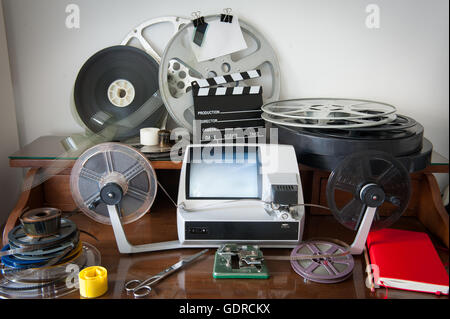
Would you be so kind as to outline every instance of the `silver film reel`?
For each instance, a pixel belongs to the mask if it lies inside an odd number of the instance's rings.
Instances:
[[[161,95],[169,113],[178,124],[192,132],[194,116],[191,81],[201,78],[206,78],[256,69],[260,69],[262,74],[260,78],[246,81],[246,85],[261,85],[263,89],[263,99],[265,103],[277,100],[280,93],[280,73],[279,64],[275,53],[269,42],[254,28],[240,19],[240,26],[247,44],[247,49],[203,62],[198,62],[191,48],[191,35],[194,27],[192,22],[183,27],[168,43],[161,60],[159,75],[159,84]],[[205,16],[206,23],[220,19],[220,15]]]
[[[262,107],[263,112],[262,117],[267,121],[275,124],[307,128],[344,129],[371,127],[389,123],[396,119],[396,108],[389,104],[365,100],[344,99],[334,98],[330,99],[322,98],[314,98],[312,99],[297,99],[278,101],[264,104]]]
[[[121,45],[135,46],[143,50],[155,59],[159,64],[161,60],[161,55],[157,52],[154,43],[154,39],[150,39],[150,29],[157,25],[168,24],[172,25],[173,28],[171,36],[175,34],[184,26],[190,22],[190,20],[184,18],[172,16],[165,17],[160,17],[149,20],[144,22],[137,26],[131,31],[127,35],[122,42]]]
[[[149,211],[156,196],[157,188],[156,175],[151,165],[144,155],[128,145],[116,143],[103,143],[90,148],[81,155],[75,163],[71,173],[70,184],[73,199],[79,208],[89,217],[103,224],[111,224],[106,204],[101,199],[102,189],[110,184],[115,184],[119,185],[123,193],[119,211],[122,224],[127,224],[137,220]]]

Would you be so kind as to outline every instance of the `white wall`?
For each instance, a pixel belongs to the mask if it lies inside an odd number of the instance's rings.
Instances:
[[[0,226],[5,222],[9,214],[15,205],[18,199],[21,183],[21,170],[10,168],[9,163],[8,156],[15,152],[19,147],[17,124],[13,94],[13,89],[11,83],[10,69],[2,7],[0,5],[0,94],[1,98],[0,109],[1,114],[0,119],[0,201],[1,205],[0,216]]]
[[[73,119],[69,104],[71,92],[78,71],[84,62],[98,50],[119,43],[133,27],[148,19],[168,15],[189,17],[192,11],[199,10],[204,14],[221,13],[224,7],[231,7],[234,13],[259,30],[270,40],[278,55],[282,73],[282,98],[310,97],[338,97],[372,99],[395,105],[401,114],[411,116],[424,125],[426,137],[431,140],[436,151],[449,158],[448,37],[448,0],[295,0],[210,1],[204,0],[136,0],[128,1],[106,0],[3,0],[21,144],[27,143],[44,134],[67,134],[83,131]],[[81,15],[81,29],[67,29],[65,7],[71,3],[79,5]],[[380,29],[366,28],[366,5],[376,3],[381,11]]]

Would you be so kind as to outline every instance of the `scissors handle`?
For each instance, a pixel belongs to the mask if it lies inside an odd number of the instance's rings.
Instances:
[[[133,292],[134,297],[139,298],[147,296],[152,290],[152,288],[148,285],[144,285],[135,289]],[[138,292],[141,291],[140,293]]]
[[[125,285],[125,290],[128,292],[134,291],[141,283],[141,281],[139,280],[129,280]]]
[[[128,292],[134,292],[144,286],[149,286],[157,282],[160,278],[160,276],[156,275],[155,275],[143,281],[139,280],[132,280],[128,281],[125,285],[125,290]]]

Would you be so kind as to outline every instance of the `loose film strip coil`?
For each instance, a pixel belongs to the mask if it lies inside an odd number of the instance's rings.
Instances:
[[[54,208],[44,207],[46,208],[40,208],[34,209],[27,211],[20,217],[20,221],[23,226],[23,230],[28,236],[35,237],[44,237],[58,233],[60,228],[61,222],[61,210]]]

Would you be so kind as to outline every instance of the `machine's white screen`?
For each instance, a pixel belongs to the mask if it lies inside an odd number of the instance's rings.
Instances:
[[[188,185],[188,198],[260,198],[259,172],[259,165],[256,159],[256,155],[249,154],[250,160],[239,162],[235,161],[231,163],[223,162],[207,163],[203,162],[197,163],[190,163],[190,167]]]

